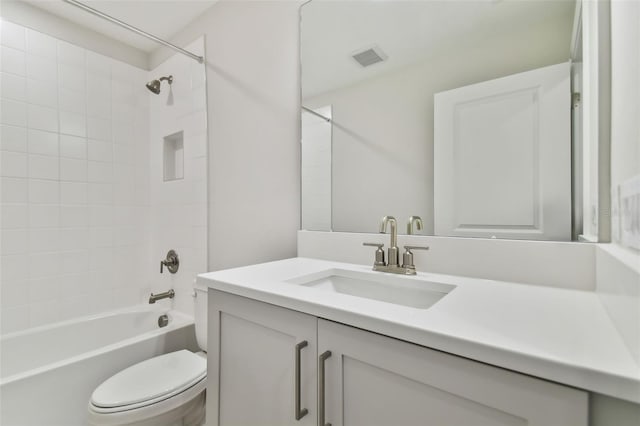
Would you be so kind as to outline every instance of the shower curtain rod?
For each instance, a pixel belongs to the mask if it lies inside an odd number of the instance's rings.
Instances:
[[[331,119],[320,114],[311,109],[304,106],[301,106],[301,108],[305,111],[310,113],[328,122],[331,122]]]
[[[203,57],[194,54],[186,50],[146,32],[93,8],[75,0],[63,0],[64,2],[84,10],[90,13],[120,26],[131,31],[154,41],[192,58],[201,63],[205,62],[204,61]]]

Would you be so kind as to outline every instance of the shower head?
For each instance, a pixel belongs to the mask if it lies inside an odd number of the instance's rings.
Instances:
[[[147,88],[156,95],[160,93],[161,86],[161,82],[164,80],[168,81],[169,85],[171,85],[173,81],[173,77],[171,75],[167,77],[161,77],[160,79],[149,81],[146,85]]]

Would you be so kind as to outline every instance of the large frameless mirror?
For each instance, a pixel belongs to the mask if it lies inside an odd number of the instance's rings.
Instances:
[[[430,1],[356,1],[342,2],[314,0],[301,7],[302,120],[302,229],[351,232],[376,232],[380,218],[391,214],[398,219],[400,232],[410,216],[419,216],[424,226],[412,232],[428,235],[570,241],[596,241],[598,234],[598,141],[581,117],[589,104],[597,101],[583,82],[593,80],[597,65],[597,53],[583,49],[583,34],[587,31],[582,4],[574,0]]]

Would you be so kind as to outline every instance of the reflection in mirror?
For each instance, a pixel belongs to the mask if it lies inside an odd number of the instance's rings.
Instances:
[[[580,104],[573,92],[581,92],[581,67],[580,5],[574,0],[381,1],[342,2],[314,0],[301,7],[302,115],[302,229],[353,232],[376,232],[380,218],[388,214],[399,218],[399,230],[404,230],[409,216],[420,216],[425,224],[421,234],[576,241],[583,232],[583,221],[591,223],[586,210],[596,209],[595,201],[582,199],[588,188],[586,150],[580,137]]]

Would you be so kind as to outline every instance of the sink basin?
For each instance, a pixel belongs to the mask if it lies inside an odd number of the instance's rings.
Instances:
[[[456,286],[397,275],[386,274],[375,272],[370,273],[343,269],[330,269],[316,273],[293,278],[286,282],[312,288],[319,291],[344,294],[404,306],[421,309],[427,309],[436,303],[456,287]]]

